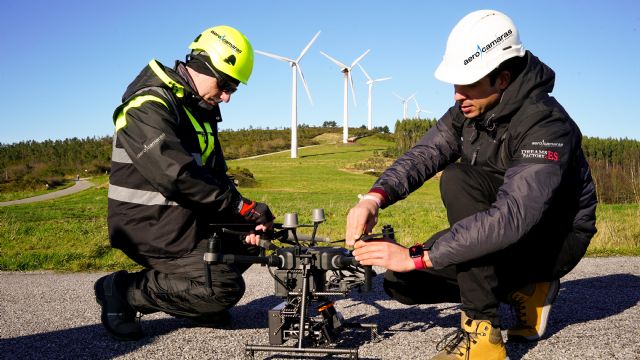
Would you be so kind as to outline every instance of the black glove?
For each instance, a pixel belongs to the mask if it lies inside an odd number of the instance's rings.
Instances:
[[[266,224],[273,221],[275,218],[268,206],[264,203],[252,201],[246,198],[242,198],[242,204],[239,208],[239,214],[249,221],[253,223],[260,224]]]

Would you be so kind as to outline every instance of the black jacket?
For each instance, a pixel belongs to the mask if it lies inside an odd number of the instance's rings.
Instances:
[[[496,200],[489,209],[452,224],[452,228],[436,241],[430,252],[430,259],[436,269],[474,259],[508,247],[534,230],[542,233],[553,231],[558,238],[573,231],[582,234],[588,242],[596,231],[595,224],[596,193],[588,165],[581,148],[581,134],[577,126],[559,103],[549,95],[554,85],[555,73],[531,53],[527,51],[527,66],[504,92],[500,103],[480,119],[466,119],[457,104],[450,108],[416,145],[401,157],[379,177],[372,189],[385,195],[384,207],[406,197],[439,171],[457,160],[480,167],[502,181]]]
[[[202,106],[201,100],[191,86],[178,72],[152,60],[129,86],[123,96],[122,103],[114,112],[116,127],[113,150],[108,203],[108,225],[110,239],[113,247],[121,249],[128,254],[157,257],[177,257],[193,249],[197,242],[206,236],[207,224],[232,213],[241,196],[226,175],[226,166],[218,138],[217,123],[222,120],[218,107]],[[206,161],[203,146],[212,148]],[[184,65],[177,63],[176,68]]]

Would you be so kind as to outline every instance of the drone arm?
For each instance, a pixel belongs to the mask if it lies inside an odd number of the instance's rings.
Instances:
[[[230,254],[226,254],[221,256],[221,262],[227,264],[263,264],[268,266],[281,267],[283,266],[281,258],[273,255],[269,256],[254,256],[242,255]]]

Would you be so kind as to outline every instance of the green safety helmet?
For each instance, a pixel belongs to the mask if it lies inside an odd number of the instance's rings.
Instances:
[[[217,26],[205,30],[199,35],[194,40],[189,46],[193,53],[202,51],[207,54],[214,68],[239,81],[246,85],[252,72],[254,60],[254,54],[253,49],[249,41],[241,32],[234,28],[227,26]]]

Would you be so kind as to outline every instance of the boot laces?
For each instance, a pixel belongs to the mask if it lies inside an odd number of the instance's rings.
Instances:
[[[445,335],[443,339],[439,341],[436,346],[436,350],[439,351],[445,350],[448,354],[455,354],[459,356],[465,356],[465,360],[469,358],[470,348],[472,343],[476,344],[477,333],[470,333],[463,329],[459,328]]]

